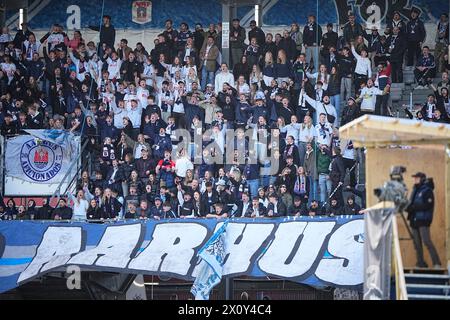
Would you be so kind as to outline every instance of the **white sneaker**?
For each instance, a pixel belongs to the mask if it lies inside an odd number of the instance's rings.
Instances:
[[[424,87],[420,85],[419,85],[415,87],[415,90],[420,90],[424,89]]]
[[[433,267],[433,269],[442,269],[442,266],[439,264],[435,264]]]

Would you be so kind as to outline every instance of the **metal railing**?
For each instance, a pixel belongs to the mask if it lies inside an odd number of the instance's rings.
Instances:
[[[57,198],[58,203],[61,196],[61,188],[68,178],[74,166],[78,163],[82,156],[88,144],[88,139],[86,139],[86,140],[81,147],[77,158],[73,160],[67,172],[59,184],[55,191],[50,200],[51,201],[55,198]],[[84,166],[80,165],[77,170],[76,174],[74,174],[67,186],[67,187],[62,194],[66,194],[73,186],[76,182],[80,173]]]
[[[396,291],[396,300],[408,300],[403,264],[400,245],[398,232],[397,219],[396,214],[392,220],[393,240],[392,257],[395,280]]]

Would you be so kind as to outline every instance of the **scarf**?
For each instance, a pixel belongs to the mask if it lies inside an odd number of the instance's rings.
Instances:
[[[294,193],[299,194],[305,194],[306,192],[306,177],[302,175],[303,176],[298,176],[295,183],[294,188]]]
[[[327,135],[328,131],[329,133],[329,128],[327,128],[325,127],[326,123],[322,124],[323,123],[319,123],[320,126],[319,133],[323,139],[326,139]]]

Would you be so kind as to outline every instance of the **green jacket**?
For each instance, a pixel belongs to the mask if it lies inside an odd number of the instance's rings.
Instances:
[[[323,153],[319,151],[317,157],[317,170],[318,174],[329,174],[329,167],[331,162],[331,158],[329,154],[325,153],[324,155]]]

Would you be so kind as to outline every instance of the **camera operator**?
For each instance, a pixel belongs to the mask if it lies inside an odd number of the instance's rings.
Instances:
[[[406,210],[408,213],[408,219],[410,223],[416,249],[417,262],[416,267],[428,267],[424,260],[423,253],[422,241],[428,249],[431,257],[434,268],[441,268],[441,263],[439,257],[431,239],[430,232],[430,227],[433,218],[434,204],[434,184],[432,179],[427,179],[426,175],[422,172],[418,172],[412,176],[414,179],[414,186],[411,194],[410,203]]]

